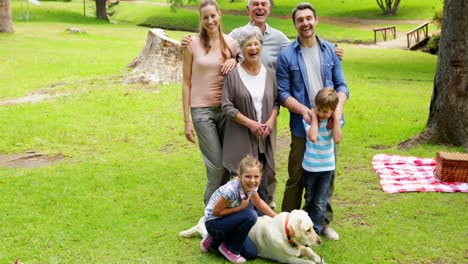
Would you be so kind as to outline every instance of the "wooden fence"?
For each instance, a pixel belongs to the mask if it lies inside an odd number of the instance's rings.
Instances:
[[[382,33],[383,41],[386,41],[387,39],[387,31],[390,31],[392,34],[394,40],[396,37],[396,26],[389,26],[387,27],[375,28],[373,29],[374,33],[374,44],[376,44],[377,40],[377,32],[381,32]]]
[[[410,49],[414,46],[418,44],[420,42],[428,38],[428,26],[429,22],[427,21],[416,28],[406,33],[407,37],[407,48]],[[414,40],[414,44],[412,46],[412,40]]]

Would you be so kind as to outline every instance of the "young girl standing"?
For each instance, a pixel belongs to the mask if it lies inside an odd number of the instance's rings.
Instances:
[[[247,156],[241,160],[239,167],[239,176],[230,181],[216,190],[211,197],[205,209],[205,216],[206,220],[205,224],[208,234],[201,242],[200,246],[202,252],[207,252],[210,248],[217,249],[232,263],[242,263],[257,256],[255,244],[247,237],[250,230],[256,222],[258,217],[255,210],[247,207],[251,199],[255,207],[270,217],[274,217],[276,214],[260,197],[257,191],[262,177],[262,165],[258,160],[251,156]]]
[[[222,141],[224,134],[225,119],[221,106],[222,89],[225,75],[234,68],[237,62],[238,47],[235,41],[222,33],[221,22],[221,14],[217,2],[213,0],[203,0],[200,4],[199,10],[200,18],[200,28],[198,36],[194,36],[192,42],[184,49],[182,95],[183,99],[184,133],[187,140],[194,143],[197,135],[200,150],[204,159],[207,181],[204,198],[205,205],[215,190],[222,185],[225,172],[222,162]]]

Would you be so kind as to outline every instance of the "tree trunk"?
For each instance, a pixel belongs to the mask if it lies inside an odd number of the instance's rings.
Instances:
[[[124,81],[126,83],[142,83],[165,84],[182,83],[182,77],[183,50],[179,42],[176,41],[167,37],[163,29],[151,29],[148,33],[146,45],[140,53],[127,67],[133,69]]]
[[[396,15],[397,11],[399,6],[400,0],[394,0],[393,8],[392,6],[391,9],[391,13],[389,14],[393,15]]]
[[[399,6],[400,0],[376,0],[377,3],[382,10],[384,15],[392,15],[392,16],[396,15],[397,11]]]
[[[10,0],[0,0],[0,32],[13,32],[12,19],[12,13]]]
[[[445,0],[440,43],[437,69],[435,77],[428,119],[425,131],[413,138],[403,143],[401,147],[407,147],[418,144],[421,140],[434,143],[446,143],[458,146],[463,146],[468,152],[468,54],[467,50],[468,42],[467,30],[468,26],[468,3],[464,0]]]
[[[95,0],[96,4],[96,17],[99,19],[108,21],[108,19],[106,9],[106,4],[107,0]]]

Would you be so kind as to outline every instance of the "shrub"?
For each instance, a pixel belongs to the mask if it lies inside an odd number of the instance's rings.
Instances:
[[[428,52],[432,54],[437,54],[439,49],[440,34],[436,34],[432,36],[428,42],[427,45]]]
[[[437,10],[435,10],[435,12],[432,18],[432,22],[439,28],[440,28],[442,23],[443,17],[443,10],[441,9]]]
[[[425,47],[424,50],[432,54],[437,54],[439,49],[440,33],[441,32],[435,33],[437,34],[432,35]],[[434,14],[432,18],[432,22],[438,27],[436,28],[441,28],[443,17],[443,11],[442,9],[434,10]]]

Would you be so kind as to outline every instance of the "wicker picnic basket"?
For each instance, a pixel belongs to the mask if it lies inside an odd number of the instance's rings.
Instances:
[[[436,156],[436,163],[435,176],[442,181],[447,182],[468,182],[468,153],[447,152],[439,151]]]

